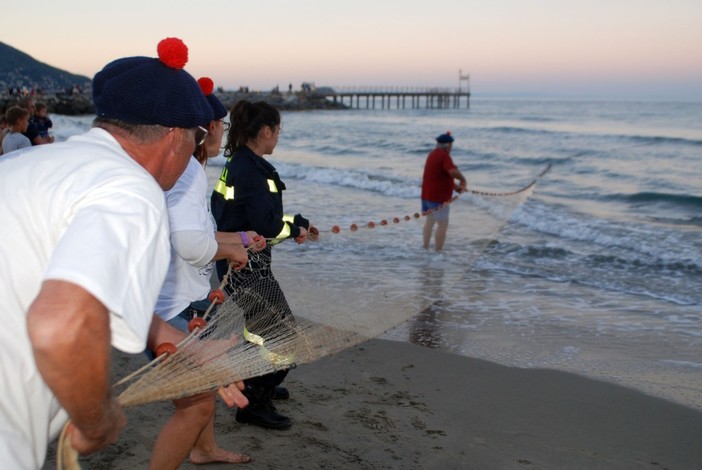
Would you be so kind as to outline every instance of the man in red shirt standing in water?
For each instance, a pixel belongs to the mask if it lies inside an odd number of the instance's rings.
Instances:
[[[422,206],[422,212],[426,218],[423,230],[423,247],[428,250],[432,234],[434,224],[437,224],[435,239],[435,251],[440,252],[443,248],[449,222],[449,206],[444,204],[450,202],[454,190],[460,193],[466,191],[467,181],[453,161],[450,154],[454,140],[449,130],[436,138],[437,143],[436,147],[428,156],[426,161],[423,175],[421,196]],[[460,181],[457,185],[454,180]]]

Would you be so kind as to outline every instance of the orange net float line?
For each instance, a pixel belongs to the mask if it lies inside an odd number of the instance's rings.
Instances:
[[[417,220],[421,218],[443,209],[458,199],[459,195],[455,195],[449,201],[434,209],[420,213],[416,212],[411,215],[407,214],[401,217],[396,216],[389,219],[383,219],[378,222],[373,221],[369,221],[364,224],[351,223],[347,230],[354,232],[365,229],[373,229],[379,226],[382,227],[389,227],[393,224],[397,224],[408,221]],[[328,230],[319,230],[319,233],[328,232],[326,233],[339,234],[343,230],[339,225],[334,225]]]

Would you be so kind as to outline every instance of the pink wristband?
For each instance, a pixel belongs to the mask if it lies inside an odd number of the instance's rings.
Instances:
[[[244,248],[249,246],[249,240],[246,232],[241,231],[243,232],[239,232],[239,233],[241,237]]]

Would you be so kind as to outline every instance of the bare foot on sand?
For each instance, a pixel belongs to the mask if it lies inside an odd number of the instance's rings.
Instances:
[[[248,463],[252,461],[252,458],[248,455],[240,453],[230,452],[221,448],[215,448],[212,452],[206,453],[197,449],[192,450],[189,456],[189,461],[193,464],[222,463]]]

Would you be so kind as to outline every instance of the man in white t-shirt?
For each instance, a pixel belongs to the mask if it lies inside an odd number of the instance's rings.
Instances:
[[[172,187],[192,156],[196,126],[211,119],[212,110],[194,79],[182,69],[187,61],[187,48],[179,39],[169,38],[158,44],[159,58],[129,57],[110,62],[93,79],[93,97],[98,115],[91,130],[59,144],[22,149],[0,159],[0,313],[4,321],[0,333],[0,464],[6,469],[41,469],[48,445],[69,418],[68,435],[74,448],[81,454],[92,453],[115,441],[127,421],[113,394],[110,373],[110,346],[132,353],[143,352],[148,338],[159,343],[173,340],[169,328],[160,328],[160,336],[152,331],[153,310],[169,263],[170,251],[168,223],[163,191]]]

